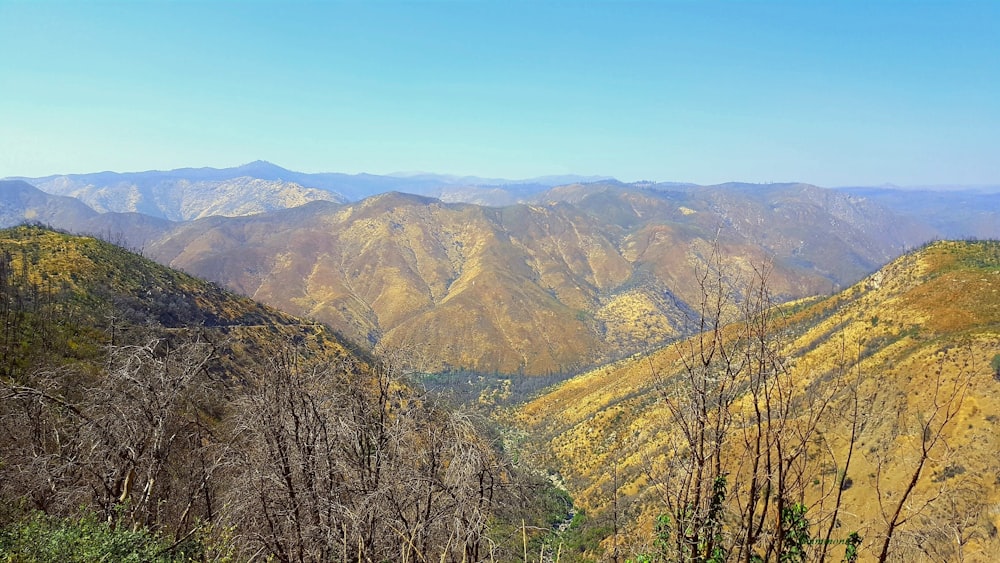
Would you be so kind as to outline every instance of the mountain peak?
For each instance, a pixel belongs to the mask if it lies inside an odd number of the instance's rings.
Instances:
[[[258,159],[245,164],[240,166],[241,168],[254,167],[278,167],[270,162],[262,159]]]
[[[256,160],[238,167],[235,170],[257,178],[272,180],[281,179],[282,175],[286,177],[293,172],[264,160]]]

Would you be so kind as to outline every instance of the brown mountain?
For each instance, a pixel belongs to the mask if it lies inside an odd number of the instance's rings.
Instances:
[[[428,370],[455,368],[533,374],[565,371],[646,349],[687,333],[698,265],[705,263],[717,238],[724,254],[741,256],[743,274],[769,254],[774,257],[773,287],[783,300],[813,294],[851,282],[931,234],[917,225],[895,220],[889,212],[838,193],[801,185],[762,188],[728,187],[666,191],[637,189],[618,185],[575,185],[550,190],[537,204],[490,208],[394,193],[379,195],[355,204],[314,203],[300,208],[243,218],[210,218],[181,224],[145,250],[164,263],[201,275],[285,310],[327,322],[357,340],[428,349]],[[875,229],[878,222],[891,223],[891,228]]]
[[[318,204],[265,216],[235,220],[213,219],[183,225],[164,241],[148,248],[151,254],[172,265],[216,279],[258,299],[348,329],[355,338],[399,346],[418,345],[436,357],[429,367],[459,366],[482,370],[543,372],[574,367],[601,345],[597,332],[589,328],[585,310],[594,308],[599,291],[622,283],[629,273],[626,262],[616,257],[615,247],[585,217],[561,215],[526,207],[498,209],[446,204],[416,196],[388,194],[346,207]],[[581,246],[595,247],[592,264]]]
[[[80,233],[96,235],[103,239],[136,249],[142,249],[149,241],[161,239],[170,229],[174,222],[140,213],[100,213],[73,197],[54,195],[42,191],[32,185],[20,180],[0,180],[0,228],[11,227],[26,223],[50,225]]]
[[[612,183],[562,185],[542,193],[532,203],[498,207],[446,203],[425,197],[388,193],[355,203],[313,202],[304,206],[241,217],[212,217],[176,223],[136,213],[96,213],[72,200],[32,191],[32,203],[17,195],[32,190],[26,183],[7,191],[11,218],[40,220],[75,232],[95,234],[289,311],[325,322],[357,341],[426,349],[428,370],[456,368],[488,372],[543,374],[565,372],[658,346],[689,331],[690,312],[697,299],[696,267],[709,259],[716,241],[723,254],[740,257],[738,275],[745,276],[767,256],[773,260],[772,288],[781,301],[817,294],[854,282],[904,250],[934,237],[935,230],[898,216],[864,198],[806,185],[636,186]],[[206,182],[224,171],[209,170]],[[222,209],[223,202],[205,208]]]

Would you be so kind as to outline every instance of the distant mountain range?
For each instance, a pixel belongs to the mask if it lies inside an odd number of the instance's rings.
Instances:
[[[737,258],[744,273],[771,260],[771,288],[781,301],[830,292],[853,283],[909,249],[936,238],[1000,238],[1000,195],[977,192],[905,191],[883,188],[824,189],[805,184],[628,184],[612,180],[563,183],[564,177],[490,185],[491,179],[423,175],[389,176],[296,173],[262,161],[230,169],[207,168],[121,174],[105,173],[0,181],[0,227],[35,221],[76,232],[95,234],[294,314],[325,322],[356,341],[432,350],[425,369],[537,374],[574,372],[586,366],[646,350],[688,333],[699,268],[704,268],[713,248]]]
[[[177,221],[217,215],[237,216],[293,207],[316,200],[345,201],[343,196],[328,190],[303,186],[291,180],[282,179],[270,166],[247,165],[239,168],[222,170],[210,169],[187,169],[164,172],[149,172],[120,174],[108,172],[92,174],[57,176],[24,180],[48,193],[77,198],[98,212],[138,212],[154,217]]]
[[[355,201],[385,192],[396,191],[429,196],[452,202],[460,201],[488,205],[508,205],[555,185],[610,180],[610,177],[562,175],[522,180],[493,179],[420,173],[387,175],[295,172],[264,161],[257,161],[233,168],[186,168],[167,171],[153,171],[122,173],[112,172],[58,175],[37,178],[13,177],[6,179],[26,181],[48,193],[77,197],[98,211],[126,212],[133,211],[173,220],[188,220],[210,215],[243,215],[300,205],[309,201],[323,200],[340,202]]]
[[[1000,192],[986,189],[920,189],[906,190],[887,188],[843,188],[838,190],[856,198],[864,198],[883,206],[902,216],[914,219],[933,228],[941,238],[1000,238]]]

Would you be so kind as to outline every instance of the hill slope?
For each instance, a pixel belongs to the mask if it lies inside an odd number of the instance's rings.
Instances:
[[[1000,448],[1000,387],[990,363],[1000,355],[1000,242],[938,242],[903,257],[837,295],[784,309],[772,342],[786,367],[776,372],[795,389],[791,422],[798,428],[817,406],[806,397],[825,396],[828,402],[810,454],[804,498],[815,517],[812,533],[823,532],[827,521],[818,518],[832,501],[829,484],[839,477],[845,509],[837,516],[842,536],[857,529],[865,539],[862,558],[878,556],[892,511],[913,477],[922,445],[941,432],[902,510],[906,522],[897,528],[891,550],[906,557],[958,558],[959,554],[981,560],[996,549],[995,530],[999,523],[995,507],[1000,500],[1000,465],[994,453]],[[581,507],[609,523],[612,498],[617,495],[620,514],[640,524],[631,541],[649,541],[652,516],[665,510],[664,501],[672,485],[662,479],[678,451],[675,420],[665,400],[675,401],[684,388],[684,357],[690,357],[692,341],[677,344],[652,354],[606,366],[563,383],[520,409],[518,417],[540,465],[560,472]],[[741,440],[734,435],[724,454],[733,479],[748,467],[749,458],[740,462]],[[862,421],[849,470],[842,474],[851,436],[850,420]],[[857,389],[863,418],[851,418],[852,389]],[[748,399],[743,394],[735,396],[734,410]],[[616,467],[614,483],[607,468]]]
[[[49,542],[90,559],[121,559],[139,547],[132,536],[171,538],[154,554],[157,560],[223,559],[245,561],[262,558],[309,561],[343,559],[408,560],[505,558],[503,548],[486,535],[518,483],[510,466],[476,422],[436,404],[404,380],[399,357],[358,358],[331,332],[93,238],[68,235],[39,227],[19,227],[0,231],[0,559],[36,560]]]
[[[326,328],[294,317],[225,290],[219,286],[176,271],[95,238],[75,236],[40,227],[24,226],[0,231],[0,290],[5,295],[2,364],[5,375],[12,376],[22,367],[49,361],[91,361],[99,357],[105,345],[137,339],[196,333],[220,346],[214,370],[238,376],[241,370],[264,361],[267,356],[263,351],[275,348],[279,340],[319,342],[317,352],[343,357],[349,355],[348,348]],[[252,356],[229,354],[232,348],[258,350],[262,355]],[[244,367],[235,362],[250,361]]]
[[[361,341],[416,346],[433,352],[435,367],[458,366],[483,370],[544,372],[570,368],[602,346],[579,312],[595,307],[599,290],[617,285],[629,275],[627,266],[615,256],[614,246],[583,217],[560,216],[526,208],[495,210],[473,206],[449,205],[416,196],[389,194],[344,207],[314,205],[264,217],[235,220],[216,219],[188,224],[148,250],[164,262],[223,281],[241,292],[296,313],[329,322]],[[594,264],[580,248],[584,244],[594,247]],[[543,233],[550,228],[568,232],[559,236]]]

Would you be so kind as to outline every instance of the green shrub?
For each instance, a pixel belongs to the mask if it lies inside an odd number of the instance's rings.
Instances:
[[[158,536],[147,529],[115,529],[91,513],[77,518],[58,518],[39,513],[35,513],[0,530],[0,563],[36,563],[147,562],[165,563],[200,559],[201,549],[197,542],[173,546],[173,542]]]

